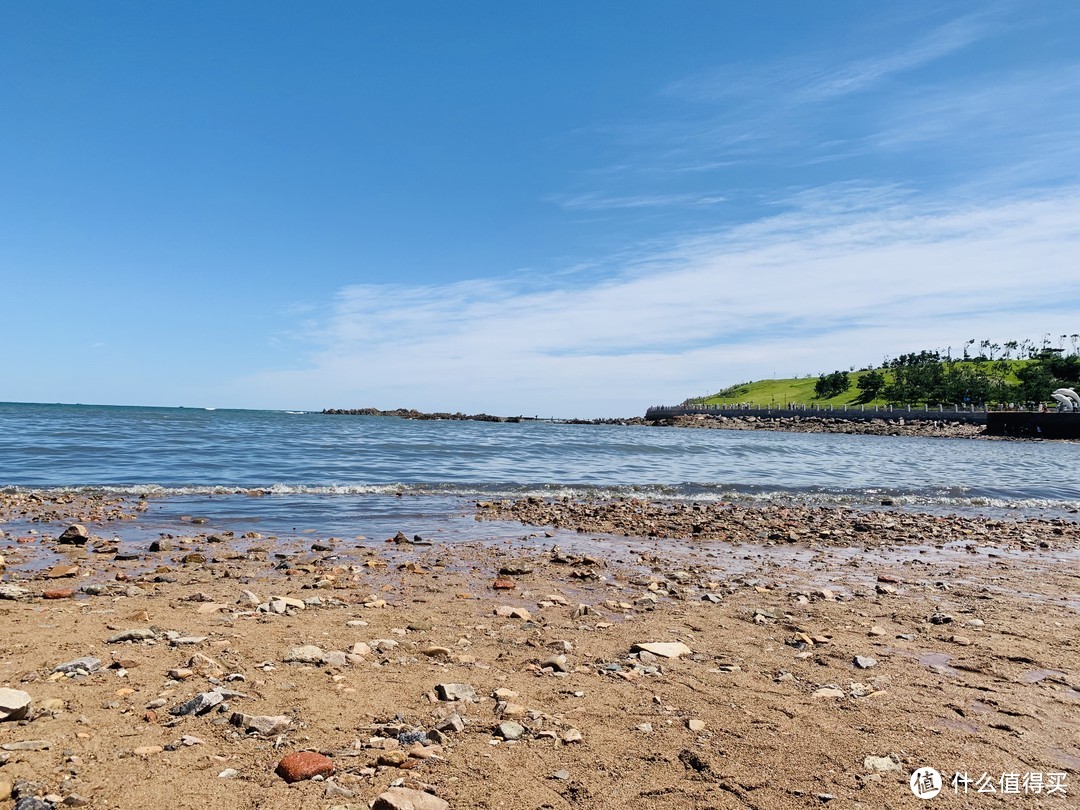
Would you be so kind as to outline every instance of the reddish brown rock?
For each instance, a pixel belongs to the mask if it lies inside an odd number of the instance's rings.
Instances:
[[[516,584],[511,580],[504,578],[498,578],[493,583],[492,588],[498,590],[510,590],[516,588]]]
[[[313,752],[295,752],[284,757],[278,764],[275,772],[287,782],[291,783],[310,779],[316,776],[331,776],[334,772],[334,766],[332,760],[320,754]]]
[[[72,598],[75,593],[75,589],[52,589],[43,592],[42,597],[45,599],[63,599]]]

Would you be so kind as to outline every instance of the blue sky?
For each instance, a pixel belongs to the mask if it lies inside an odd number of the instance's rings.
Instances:
[[[1064,2],[944,2],[240,3],[0,2],[0,293],[8,345],[0,400],[289,408],[377,406],[567,416],[627,415],[756,377],[801,375],[879,362],[885,353],[1080,331],[1080,5]]]

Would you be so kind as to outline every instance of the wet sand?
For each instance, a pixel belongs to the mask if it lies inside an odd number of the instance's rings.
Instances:
[[[16,806],[4,790],[99,808],[363,808],[395,783],[437,795],[454,808],[683,808],[918,807],[907,780],[922,765],[973,779],[965,797],[947,785],[940,797],[959,807],[1076,806],[1080,773],[1080,526],[1067,520],[1011,521],[787,506],[671,505],[626,501],[596,504],[531,499],[477,505],[476,542],[415,541],[408,525],[395,540],[214,533],[189,520],[151,552],[138,501],[26,493],[0,496],[0,552],[6,566],[0,588],[0,685],[31,696],[26,718],[0,722],[0,809]],[[331,778],[288,783],[274,772],[283,756],[304,749],[322,753],[334,767]],[[214,690],[221,701],[202,714],[178,715],[171,710]],[[632,650],[649,642],[686,645],[676,658]],[[56,673],[56,666],[87,656],[100,659],[101,669]],[[471,686],[477,700],[446,701],[439,685]],[[257,716],[283,716],[268,736],[245,730]],[[89,540],[62,545],[58,538],[72,524],[85,524]],[[1001,793],[1008,774],[1028,775],[1027,792]],[[974,792],[981,775],[994,779],[996,793]]]

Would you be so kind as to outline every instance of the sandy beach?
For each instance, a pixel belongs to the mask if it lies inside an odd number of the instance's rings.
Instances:
[[[146,508],[135,500],[25,493],[2,495],[0,685],[30,698],[21,718],[0,722],[0,807],[349,808],[384,807],[523,808],[920,807],[907,782],[916,768],[935,767],[954,806],[1073,806],[1080,786],[1080,527],[1067,521],[1009,521],[785,506],[667,505],[624,500],[597,504],[531,499],[478,504],[477,518],[523,520],[520,540],[446,544],[409,534],[377,539],[208,535],[192,520],[189,534],[160,538],[154,551],[124,542]],[[278,773],[283,758],[300,751],[317,752],[316,778],[289,782]]]

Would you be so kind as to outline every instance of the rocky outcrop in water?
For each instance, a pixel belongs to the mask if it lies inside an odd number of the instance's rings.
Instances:
[[[480,421],[485,422],[515,423],[528,420],[520,416],[512,417],[495,416],[483,413],[470,415],[459,412],[454,413],[440,412],[428,413],[410,409],[400,408],[392,410],[382,410],[374,408],[362,408],[358,409],[324,409],[321,413],[325,415],[382,416],[388,416],[414,420]]]

